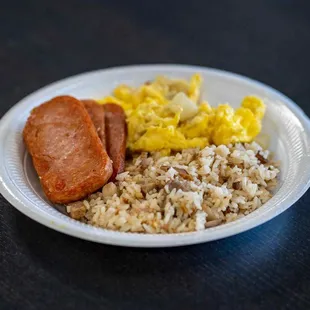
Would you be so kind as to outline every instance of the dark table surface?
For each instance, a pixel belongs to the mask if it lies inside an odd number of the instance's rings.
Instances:
[[[269,84],[289,96],[310,115],[309,97],[310,13],[309,1],[286,0],[240,1],[175,1],[110,1],[56,0],[48,2],[39,0],[17,1],[11,0],[0,3],[0,117],[23,96],[53,81],[85,71],[119,65],[138,63],[184,63],[215,67],[243,74]],[[111,247],[84,241],[58,233],[35,222],[15,210],[4,198],[0,196],[0,309],[246,309],[310,309],[310,221],[308,215],[310,192],[290,209],[271,221],[253,230],[224,240],[183,248],[149,250]]]

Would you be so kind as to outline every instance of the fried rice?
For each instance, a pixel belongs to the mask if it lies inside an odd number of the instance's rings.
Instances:
[[[126,162],[125,172],[118,175],[116,183],[109,183],[103,187],[102,191],[91,195],[83,203],[85,212],[80,220],[84,222],[98,227],[125,232],[152,233],[176,233],[198,231],[232,221],[247,215],[260,207],[272,197],[272,192],[276,188],[279,171],[277,163],[271,160],[269,150],[263,150],[258,143],[247,144],[223,145],[218,146],[212,145],[201,150],[197,149],[187,149],[169,156],[162,157],[159,153],[142,153],[138,156]],[[73,212],[70,204],[67,208],[68,213]]]

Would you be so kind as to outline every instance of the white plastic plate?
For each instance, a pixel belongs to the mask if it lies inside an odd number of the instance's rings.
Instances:
[[[295,203],[306,191],[309,187],[310,173],[310,122],[308,118],[296,104],[279,92],[261,83],[239,75],[218,70],[200,67],[175,65],[141,65],[115,68],[97,71],[74,76],[52,84],[39,90],[28,96],[14,106],[0,121],[0,192],[13,206],[26,215],[44,225],[63,233],[84,239],[102,243],[124,246],[143,247],[162,247],[188,245],[210,241],[234,235],[252,228],[273,218]],[[267,109],[263,125],[263,134],[267,134],[270,138],[269,148],[274,152],[277,159],[281,161],[281,172],[278,189],[272,199],[256,211],[234,222],[208,229],[200,232],[156,235],[115,232],[90,226],[71,219],[57,210],[45,197],[41,189],[38,179],[24,145],[22,138],[22,130],[32,108],[58,95],[66,94],[81,98],[101,98],[111,93],[114,87],[120,83],[124,83],[136,86],[159,75],[164,75],[177,78],[188,78],[195,72],[202,74],[204,81],[202,97],[212,105],[228,102],[234,106],[238,106],[245,95],[254,94],[266,99]]]

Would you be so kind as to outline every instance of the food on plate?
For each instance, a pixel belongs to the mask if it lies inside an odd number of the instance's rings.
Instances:
[[[94,100],[88,99],[83,99],[85,100],[81,100],[89,115],[90,116],[93,123],[104,148],[105,148],[106,143],[105,130],[105,115],[103,106],[99,104]]]
[[[212,106],[201,98],[202,77],[196,73],[189,81],[159,77],[138,87],[120,85],[115,88],[112,95],[98,100],[89,99],[80,101],[70,96],[57,97],[33,110],[24,129],[24,138],[47,197],[53,202],[65,204],[67,212],[72,218],[97,227],[125,232],[152,233],[178,233],[202,230],[232,221],[247,215],[260,207],[271,198],[280,172],[278,163],[274,161],[268,150],[264,149],[254,140],[261,132],[266,106],[260,98],[250,95],[243,98],[239,107],[235,109],[227,103]]]
[[[218,146],[212,145],[201,150],[197,149],[187,149],[170,156],[163,156],[159,153],[148,154],[144,152],[126,163],[125,173],[118,174],[116,183],[109,183],[103,187],[102,192],[95,193],[82,202],[87,210],[82,221],[103,228],[128,232],[155,233],[177,233],[201,230],[238,219],[255,210],[271,198],[271,192],[277,183],[278,168],[269,158],[269,152],[263,150],[256,142],[249,144],[222,145]]]
[[[172,150],[180,151],[187,148],[204,147],[211,144],[217,145],[242,142],[251,142],[261,132],[261,121],[265,112],[265,106],[262,100],[254,96],[248,96],[243,99],[239,108],[235,109],[228,104],[221,104],[217,107],[212,107],[205,101],[199,101],[202,78],[196,74],[191,79],[189,83],[178,80],[170,80],[164,77],[160,77],[137,88],[125,85],[121,85],[115,88],[113,96],[109,96],[99,101],[102,103],[113,102],[122,106],[127,116],[128,134],[127,147],[134,152],[146,151],[151,152],[159,150],[167,154]]]
[[[67,203],[79,200],[94,192],[103,186],[111,176],[112,172],[112,165],[111,161],[103,147],[95,128],[88,114],[81,101],[69,96],[59,96],[33,109],[28,119],[23,132],[24,141],[32,158],[35,168],[39,176],[41,184],[46,195],[49,200],[55,203]]]
[[[86,215],[87,209],[85,205],[82,201],[75,201],[77,202],[73,202],[67,205],[67,209],[71,212],[69,212],[71,218],[78,220],[81,220]]]
[[[117,174],[123,172],[125,166],[126,144],[126,140],[127,132],[125,115],[123,109],[119,105],[111,103],[113,104],[105,104],[104,108],[106,127],[106,143],[107,151],[113,163],[113,172],[110,181],[114,181]]]

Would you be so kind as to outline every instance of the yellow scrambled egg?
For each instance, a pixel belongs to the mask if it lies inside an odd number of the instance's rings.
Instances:
[[[216,145],[251,141],[261,132],[261,121],[265,112],[265,106],[262,100],[254,96],[248,96],[244,98],[239,108],[234,109],[228,104],[221,104],[217,107],[212,107],[205,101],[200,102],[200,91],[203,78],[198,74],[194,74],[189,82],[182,80],[173,80],[161,76],[136,88],[125,85],[118,86],[114,91],[113,95],[100,100],[101,103],[113,102],[121,105],[124,109],[127,117],[128,133],[127,147],[133,151],[162,151],[179,150],[196,147],[202,148],[209,144],[216,144]]]

